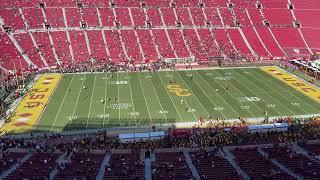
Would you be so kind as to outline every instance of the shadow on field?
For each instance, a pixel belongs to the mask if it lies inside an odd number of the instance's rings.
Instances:
[[[64,127],[60,126],[56,126],[52,129],[56,130],[58,129],[65,132],[68,131],[74,131],[85,130],[98,129],[119,128],[119,129],[124,128],[122,129],[131,128],[150,127],[155,126],[158,128],[162,127],[163,124],[170,125],[176,122],[176,119],[172,118],[164,119],[152,119],[151,122],[149,118],[134,119],[122,119],[108,118],[104,119],[98,118],[78,118],[68,122]],[[51,126],[45,126],[41,125],[43,126],[37,126],[36,130],[32,131],[35,133],[46,133],[50,132]],[[134,124],[137,122],[137,126]]]

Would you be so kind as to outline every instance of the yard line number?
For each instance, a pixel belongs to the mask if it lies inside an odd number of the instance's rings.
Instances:
[[[96,118],[102,119],[111,117],[110,116],[110,114],[100,114],[96,116],[98,117]]]
[[[300,106],[300,103],[294,102],[292,102],[291,105],[296,106]]]
[[[214,107],[214,110],[217,111],[223,111],[225,109],[222,107]]]
[[[275,108],[277,106],[274,104],[267,104],[267,107],[270,108]]]
[[[139,116],[140,115],[139,112],[134,111],[132,112],[127,113],[131,116]]]
[[[116,110],[127,109],[130,107],[132,107],[132,105],[128,103],[116,103],[112,104],[109,104],[111,105],[106,107],[109,108]]]
[[[219,76],[221,77],[216,77],[213,79],[223,81],[228,81],[232,79],[232,76],[222,76],[224,77]]]
[[[66,118],[70,121],[72,121],[78,119],[78,117],[73,115],[74,116],[69,116]]]
[[[124,85],[128,84],[128,81],[112,81],[111,84],[120,85]]]
[[[240,106],[241,109],[245,110],[249,110],[250,108],[250,106]]]
[[[257,97],[240,97],[238,98],[237,98],[239,102],[256,102],[261,101],[261,99]]]
[[[168,111],[166,110],[160,110],[159,113],[162,114],[168,114]]]

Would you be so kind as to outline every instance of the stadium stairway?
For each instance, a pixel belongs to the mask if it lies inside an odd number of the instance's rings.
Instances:
[[[8,36],[11,40],[14,45],[17,49],[18,51],[26,62],[29,64],[35,65],[37,67],[29,58],[25,53],[23,53],[24,51],[18,43],[16,39],[15,39],[13,35],[8,34]]]
[[[247,38],[241,28],[238,28],[239,31],[241,36],[243,39],[247,47],[250,51],[253,56],[255,55],[255,53]]]
[[[105,168],[109,163],[111,155],[110,153],[107,153],[102,162],[100,169],[96,178],[96,180],[102,180],[104,176],[105,172]]]
[[[265,42],[263,42],[258,32],[257,31],[256,27],[254,25],[250,15],[247,9],[245,10],[246,12],[246,14],[250,22],[251,26],[255,33],[258,39],[262,46],[265,51],[270,56],[272,56],[271,52],[267,49]]]
[[[311,55],[312,54],[313,54],[312,50],[311,50],[309,45],[305,39],[303,34],[301,28],[297,28],[298,31],[303,41],[303,42],[307,48],[307,49]],[[298,19],[297,19],[293,8],[292,10],[291,8],[290,12],[295,22],[298,22]]]
[[[66,162],[70,161],[70,158],[73,153],[72,151],[68,156],[68,153],[66,152],[60,156],[56,161],[57,163],[58,161],[58,164],[62,162]],[[49,176],[50,178],[51,179],[52,179],[57,175],[59,171],[58,172],[57,165],[52,171]]]
[[[146,157],[144,161],[145,167],[145,179],[147,180],[151,180],[152,178],[152,169],[151,165],[152,167],[151,163],[152,165],[151,160],[152,159],[148,157],[148,158]]]
[[[185,149],[183,152],[184,155],[189,168],[194,178],[198,180],[199,178],[200,180],[200,177],[195,167],[192,162],[191,158],[189,154]]]
[[[155,153],[153,151],[150,156],[151,161],[155,161],[156,160]]]
[[[216,154],[215,152],[210,156],[221,157],[227,160],[229,165],[233,169],[244,179],[251,179],[245,171],[245,169],[240,169],[243,167],[240,163],[240,160],[236,158],[236,154],[234,154],[233,147],[224,147],[223,149],[219,149]],[[278,158],[285,157],[281,155],[274,158],[270,158],[270,154],[269,150],[263,148],[270,147],[272,146],[264,145],[257,147],[257,151],[260,155],[264,157],[274,165],[281,169],[284,172],[292,176],[297,179],[303,179],[303,177],[298,174],[291,169],[293,167],[290,167],[281,163]],[[201,179],[200,174],[206,171],[198,171],[199,165],[193,158],[201,157],[194,155],[200,150],[187,149],[182,150],[188,171],[190,171],[194,179]],[[139,160],[144,161],[144,179],[152,179],[152,165],[156,155],[155,152],[151,152],[148,156],[145,150],[141,150],[136,154]],[[0,179],[4,179],[12,173],[20,168],[21,164],[25,164],[25,162],[30,160],[33,155],[37,155],[37,153],[28,153],[26,150],[25,153],[22,157],[20,162],[17,162],[10,166],[10,168],[5,171],[1,174]],[[101,165],[96,167],[100,170],[98,170],[96,175],[96,179],[101,180],[105,178],[105,172],[106,168],[110,164],[110,160],[112,155],[111,153],[104,153],[104,156],[101,156]],[[315,159],[304,146],[298,146],[297,144],[293,144],[290,148],[297,154],[301,155],[310,160],[314,162],[319,162],[319,160]],[[59,155],[56,161],[57,164],[54,168],[50,173],[50,178],[48,179],[53,179],[57,178],[56,175],[58,176],[59,172],[58,167],[59,162],[70,161],[70,156],[74,153],[70,153],[67,157],[67,153]],[[174,150],[171,152],[175,152]],[[220,171],[216,171],[217,173]]]
[[[14,171],[23,163],[29,159],[32,155],[32,153],[29,153],[27,154],[22,158],[20,162],[18,162],[13,165],[6,171],[1,174],[0,179],[2,179],[7,176]]]
[[[319,163],[320,161],[320,160],[317,159],[310,155],[308,151],[305,149],[301,147],[296,144],[293,144],[292,148],[296,153],[301,154],[305,156],[311,160]]]
[[[58,173],[57,167],[55,167],[52,171],[49,176],[50,178],[48,179],[53,179]]]
[[[299,180],[301,180],[304,178],[296,174],[285,166],[278,162],[276,159],[270,158],[270,160],[274,165],[278,167],[285,172],[290,175],[294,177]],[[265,157],[269,157],[269,154],[266,152],[260,147],[258,147],[258,151],[261,155]]]
[[[88,36],[87,31],[84,31],[84,35],[87,49],[88,51],[89,56],[93,55],[92,54],[91,49],[89,43],[90,45]],[[93,63],[90,58],[89,60]]]
[[[244,172],[240,167],[235,160],[235,157],[234,156],[227,148],[223,147],[222,152],[220,149],[219,152],[223,157],[224,155],[225,160],[226,158],[227,160],[234,168],[245,180],[249,180],[250,178],[247,173]]]

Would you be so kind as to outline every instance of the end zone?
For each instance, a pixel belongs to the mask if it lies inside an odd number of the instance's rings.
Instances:
[[[292,87],[305,95],[319,103],[320,103],[320,90],[317,88],[310,85],[295,77],[289,73],[282,70],[276,67],[270,66],[268,67],[261,67],[260,69],[285,83],[286,84]]]
[[[41,116],[41,115],[47,104],[51,95],[52,95],[60,80],[62,76],[59,74],[45,74],[40,76],[40,77],[29,92],[25,96],[20,103],[14,112],[12,112],[12,115],[8,121],[2,126],[0,131],[4,131],[8,134],[26,133],[31,132],[36,125]]]

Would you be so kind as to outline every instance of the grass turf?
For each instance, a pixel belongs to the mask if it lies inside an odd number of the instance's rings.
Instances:
[[[35,129],[36,132],[45,132],[52,131],[56,132],[74,130],[94,129],[99,128],[136,126],[185,122],[197,122],[201,116],[223,119],[232,119],[240,117],[253,118],[263,117],[266,110],[269,116],[306,115],[319,113],[320,104],[316,102],[259,69],[255,68],[240,69],[203,70],[193,71],[143,72],[139,73],[116,73],[112,75],[104,73],[72,74],[65,74],[45,110]],[[226,87],[230,87],[227,92]]]

